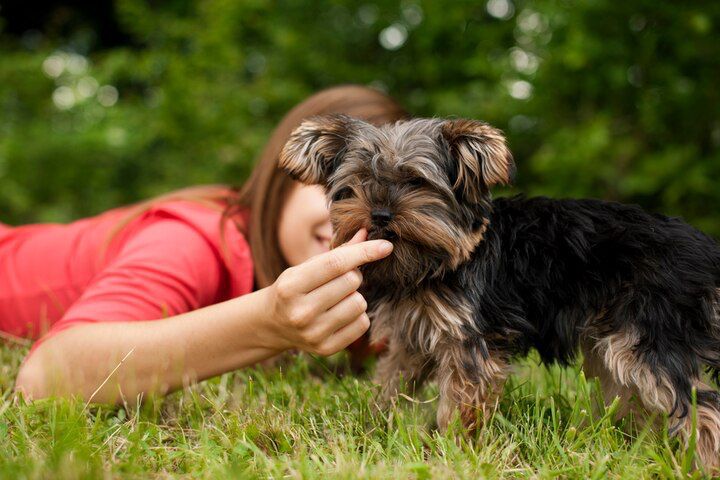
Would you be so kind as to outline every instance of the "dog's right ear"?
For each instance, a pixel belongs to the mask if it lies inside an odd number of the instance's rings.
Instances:
[[[294,130],[280,153],[279,164],[292,178],[307,184],[320,184],[325,185],[328,178],[338,166],[347,148],[349,139],[353,136],[359,121],[346,115],[335,114],[312,117],[306,120]]]

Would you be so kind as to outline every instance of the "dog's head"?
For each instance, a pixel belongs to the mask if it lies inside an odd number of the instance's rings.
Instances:
[[[456,268],[469,259],[487,227],[491,207],[490,188],[496,184],[509,184],[514,170],[512,156],[500,131],[487,124],[472,120],[414,119],[380,127],[343,115],[312,117],[295,130],[280,155],[280,165],[294,178],[304,183],[319,184],[325,187],[329,198],[335,245],[345,242],[363,227],[368,230],[370,239],[385,238],[395,243],[392,256],[364,268],[365,279],[383,284],[393,283],[407,286]]]

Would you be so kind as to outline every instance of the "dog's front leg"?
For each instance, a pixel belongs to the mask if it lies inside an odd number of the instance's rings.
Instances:
[[[457,411],[464,427],[471,433],[477,430],[490,417],[496,406],[508,373],[508,365],[503,356],[496,352],[482,353],[473,348],[469,348],[461,343],[455,343],[444,346],[438,353],[438,366],[436,374],[439,388],[439,402],[437,414],[437,424],[440,431],[445,431]]]
[[[395,396],[403,390],[403,384],[408,387],[411,394],[419,388],[428,375],[429,367],[428,362],[419,355],[409,352],[399,340],[390,338],[388,342],[387,351],[378,359],[374,380],[381,388],[380,400],[388,404]]]

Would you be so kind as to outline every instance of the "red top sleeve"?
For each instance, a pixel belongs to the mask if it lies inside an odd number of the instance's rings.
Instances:
[[[198,230],[179,219],[163,218],[154,221],[138,232],[126,243],[118,254],[93,280],[42,340],[60,331],[81,323],[115,321],[152,320],[175,315],[221,301],[220,288],[225,274],[220,254]]]

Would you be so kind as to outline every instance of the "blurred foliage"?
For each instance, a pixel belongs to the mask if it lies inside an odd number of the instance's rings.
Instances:
[[[222,0],[155,2],[144,0],[116,0],[116,22],[129,41],[111,47],[99,45],[87,28],[57,36],[33,31],[20,35],[3,33],[3,10],[0,14],[0,217],[4,222],[64,221],[182,186],[209,182],[242,183],[274,124],[294,104],[322,87],[348,82],[369,84],[388,91],[417,116],[463,116],[484,119],[506,130],[518,164],[517,191],[556,196],[588,196],[638,203],[649,209],[683,217],[712,234],[720,237],[720,2],[709,0],[682,3],[650,0],[426,1],[359,2],[344,0],[305,2],[258,0]]]

